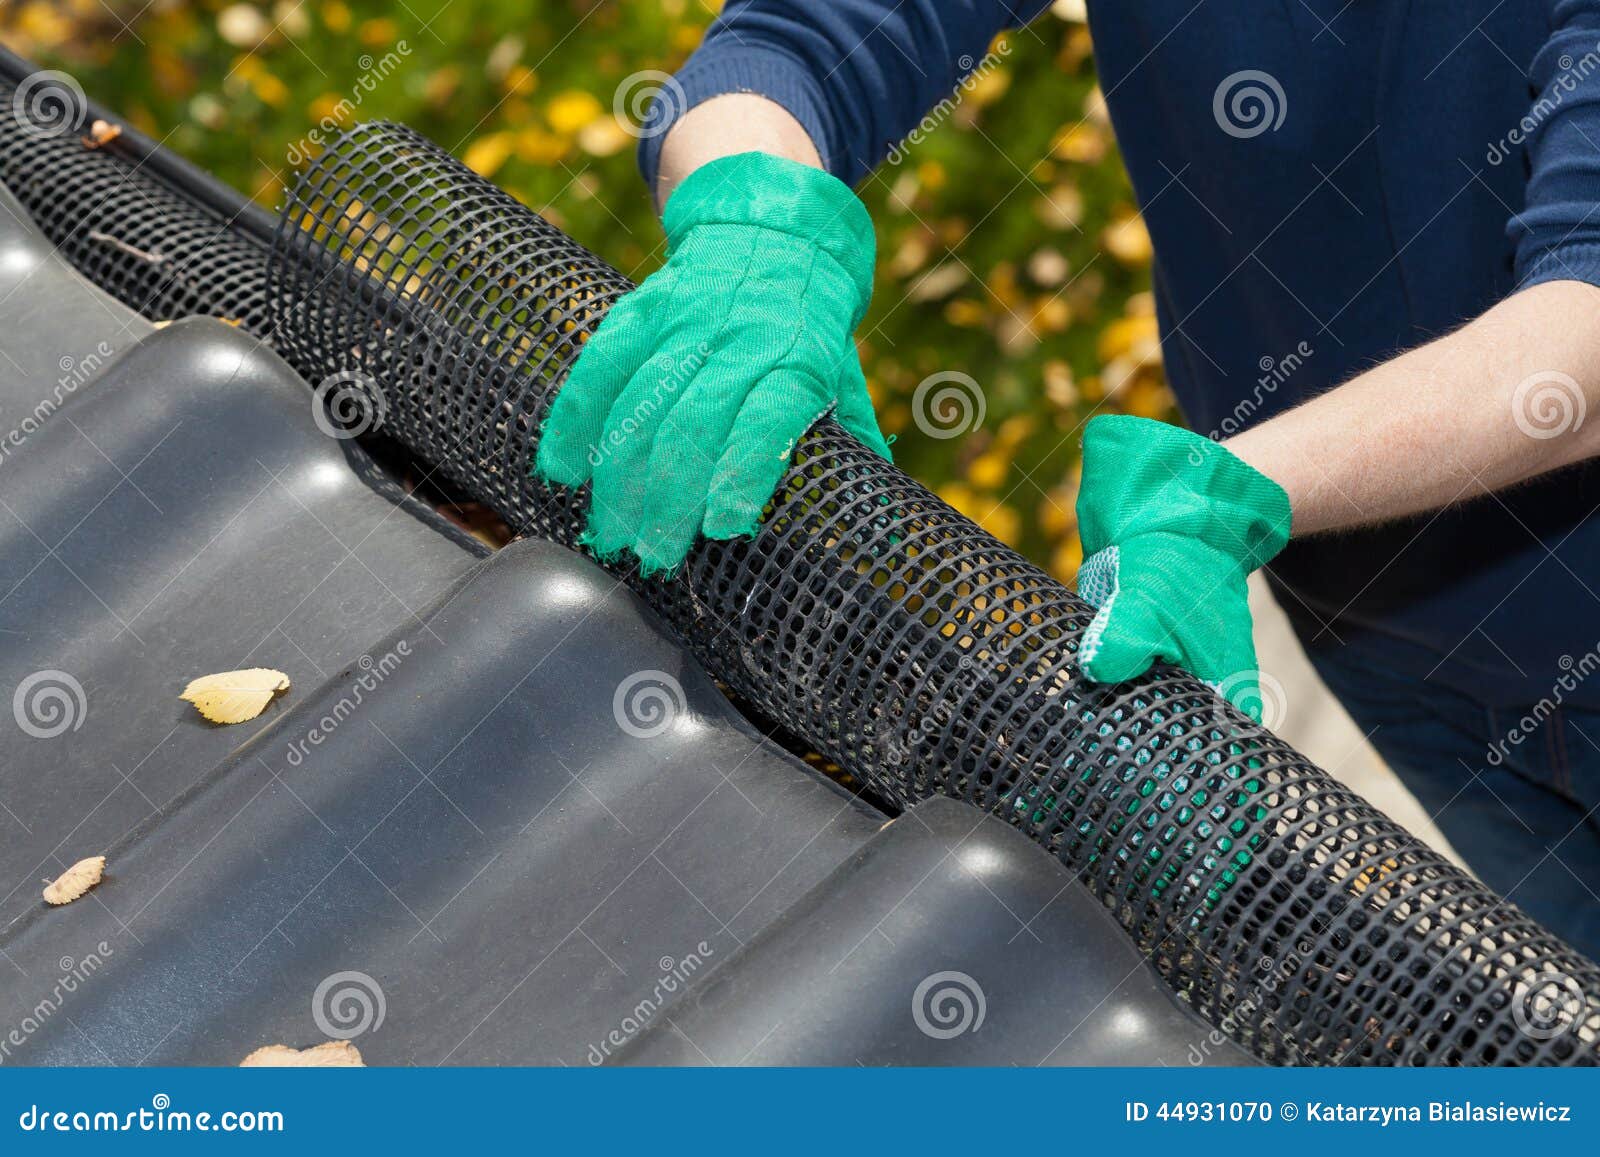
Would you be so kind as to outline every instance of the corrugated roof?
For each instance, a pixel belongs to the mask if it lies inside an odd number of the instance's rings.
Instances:
[[[1052,857],[1004,824],[956,802],[931,800],[893,822],[759,735],[623,585],[574,553],[529,540],[493,554],[405,494],[355,443],[323,432],[306,387],[271,350],[222,321],[195,317],[158,330],[87,283],[55,255],[9,194],[0,212],[0,688],[14,689],[13,716],[0,735],[0,1061],[11,1063],[235,1063],[256,1047],[351,1035],[370,1063],[1172,1063],[1246,1060],[1173,999],[1107,914]],[[176,695],[192,676],[248,666],[282,668],[294,683],[256,722],[210,725]],[[105,852],[107,880],[68,907],[46,907],[39,886],[78,858]]]

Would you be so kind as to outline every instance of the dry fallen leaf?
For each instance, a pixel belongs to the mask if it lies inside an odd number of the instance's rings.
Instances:
[[[122,127],[97,118],[92,124],[88,135],[81,138],[84,147],[92,150],[99,148],[112,142],[122,135]]]
[[[268,1045],[253,1051],[241,1062],[239,1067],[365,1067],[365,1063],[358,1049],[348,1041],[328,1041],[301,1051],[285,1045]]]
[[[105,855],[86,858],[76,862],[43,890],[43,900],[52,905],[63,905],[79,898],[101,881],[106,863]]]
[[[279,671],[261,667],[208,675],[192,680],[179,697],[193,703],[205,718],[213,723],[230,724],[249,721],[259,715],[276,694],[290,688],[289,676]]]

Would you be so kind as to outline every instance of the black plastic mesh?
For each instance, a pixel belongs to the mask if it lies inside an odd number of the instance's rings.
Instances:
[[[755,541],[701,545],[674,582],[626,577],[719,676],[764,711],[900,805],[946,793],[1005,817],[1071,866],[1200,1013],[1267,1060],[1330,1063],[1594,1063],[1600,1050],[1600,971],[1192,679],[1170,668],[1111,690],[1080,684],[1073,655],[1091,612],[1077,597],[829,423],[806,437]],[[528,476],[541,417],[556,386],[603,312],[630,284],[617,272],[408,128],[374,123],[353,129],[308,170],[286,208],[271,290],[279,346],[310,380],[358,371],[380,383],[387,429],[523,532],[573,544],[584,496],[550,491]]]
[[[57,85],[59,91],[44,99],[37,84],[23,90],[23,117],[14,102],[21,63],[7,52],[0,60],[7,74],[0,74],[0,177],[62,254],[98,286],[154,321],[200,314],[230,318],[260,337],[269,331],[265,294],[268,247],[263,239],[250,236],[237,223],[257,210],[234,193],[238,208],[225,213],[171,186],[169,154],[152,155],[153,145],[131,131],[95,150],[83,141],[99,111],[82,101],[76,90]],[[29,121],[25,112],[30,93],[57,114],[69,109],[59,123]]]
[[[1099,690],[1078,683],[1073,653],[1090,612],[1075,596],[826,421],[804,440],[760,534],[752,543],[702,545],[672,583],[624,578],[667,618],[713,672],[767,713],[899,804],[947,793],[1003,816],[1058,856],[1115,914],[1175,989],[1217,1027],[1268,1061],[1310,1063],[1593,1063],[1600,1058],[1600,971],[1182,673],[1165,668],[1134,684]],[[157,319],[197,312],[233,317],[273,340],[310,382],[351,371],[376,380],[384,428],[524,531],[572,543],[585,499],[546,491],[527,476],[540,415],[581,343],[628,282],[603,262],[407,129],[378,124],[356,128],[314,164],[288,204],[270,267],[258,214],[155,146],[86,150],[74,134],[46,139],[22,132],[11,110],[11,82],[0,76],[0,173],[69,260],[124,302]]]

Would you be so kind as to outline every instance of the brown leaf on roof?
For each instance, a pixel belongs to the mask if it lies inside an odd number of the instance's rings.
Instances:
[[[290,688],[290,679],[285,673],[273,669],[253,668],[208,675],[192,680],[179,697],[193,703],[207,720],[221,724],[231,724],[249,721],[260,714],[276,694]]]
[[[105,856],[100,855],[82,859],[72,865],[55,880],[43,889],[43,900],[52,905],[64,905],[82,896],[100,882],[103,876],[106,860]]]
[[[358,1049],[347,1040],[330,1041],[302,1050],[283,1045],[269,1045],[255,1050],[240,1062],[240,1067],[365,1067],[365,1063]]]

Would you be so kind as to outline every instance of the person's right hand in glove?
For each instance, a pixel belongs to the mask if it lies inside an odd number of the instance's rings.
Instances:
[[[868,211],[844,183],[818,169],[766,153],[746,152],[703,163],[678,184],[662,214],[670,251],[666,265],[616,304],[590,339],[554,402],[540,439],[534,468],[546,480],[570,486],[594,483],[584,544],[603,559],[631,550],[646,574],[671,571],[681,564],[699,533],[718,540],[753,534],[802,434],[826,412],[884,458],[889,452],[875,419],[852,336],[870,300],[875,244]]]

